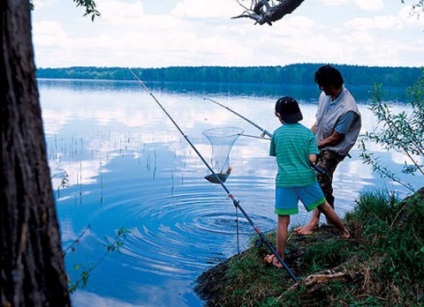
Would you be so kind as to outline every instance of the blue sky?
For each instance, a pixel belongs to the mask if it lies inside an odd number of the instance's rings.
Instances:
[[[298,63],[325,63],[382,66],[424,66],[424,17],[410,16],[410,4],[418,1],[384,0],[305,0],[297,10],[272,25],[255,25],[252,19],[230,19],[244,12],[241,4],[249,6],[250,0],[161,0],[96,0],[97,6],[102,15],[93,22],[88,18],[82,16],[85,10],[76,7],[72,0],[34,0],[35,10],[32,14],[33,40],[37,67],[67,67],[71,66],[134,67],[201,66],[217,65],[222,66],[271,66]]]

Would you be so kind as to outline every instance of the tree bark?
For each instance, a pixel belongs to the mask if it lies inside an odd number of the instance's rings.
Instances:
[[[275,22],[284,17],[285,15],[290,14],[301,5],[304,0],[280,0],[278,4],[274,5],[268,0],[258,0],[256,4],[253,9],[247,10],[238,16],[233,17],[233,19],[242,18],[250,18],[256,21],[259,25],[267,24],[272,25],[272,22]]]
[[[0,5],[1,17],[1,49],[0,70],[1,86],[0,90],[1,106],[0,123],[1,127],[0,216],[1,240],[0,252],[1,282],[0,287],[2,306],[69,306],[70,302],[58,224],[49,171],[37,85],[31,34],[31,20],[29,0],[2,0]]]

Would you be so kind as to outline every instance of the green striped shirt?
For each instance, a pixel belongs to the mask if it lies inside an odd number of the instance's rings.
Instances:
[[[278,171],[276,178],[276,187],[300,187],[310,185],[317,181],[315,172],[311,169],[309,159],[309,154],[318,154],[319,152],[317,145],[317,141],[312,131],[299,123],[291,124],[284,123],[281,127],[277,128],[272,136],[270,148],[270,156],[276,156]]]

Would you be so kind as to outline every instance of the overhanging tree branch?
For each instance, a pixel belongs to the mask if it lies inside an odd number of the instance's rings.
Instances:
[[[284,17],[285,15],[290,14],[302,4],[304,0],[253,0],[249,9],[239,1],[237,1],[245,10],[242,14],[231,18],[233,19],[244,18],[249,18],[255,20],[257,24],[262,25],[266,23],[271,26],[273,21],[274,22]]]

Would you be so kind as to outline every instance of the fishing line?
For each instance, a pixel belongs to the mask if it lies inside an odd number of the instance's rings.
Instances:
[[[174,120],[171,116],[139,77],[129,68],[128,68],[131,73],[138,81],[154,100],[167,116],[175,126],[202,161],[225,191],[230,199],[232,200],[236,210],[239,210],[251,225],[256,232],[274,255],[283,266],[287,272],[294,282],[298,281],[297,277],[294,274],[272,245],[265,235],[263,234],[243,208],[240,204],[240,201],[236,199],[234,195],[232,194],[219,177],[193,144]]]
[[[237,237],[236,235],[237,241],[237,251],[239,255],[240,253],[240,245],[239,234],[240,236],[239,227],[239,219],[238,208],[236,205],[235,209],[236,213],[236,222],[237,228],[236,226]]]

